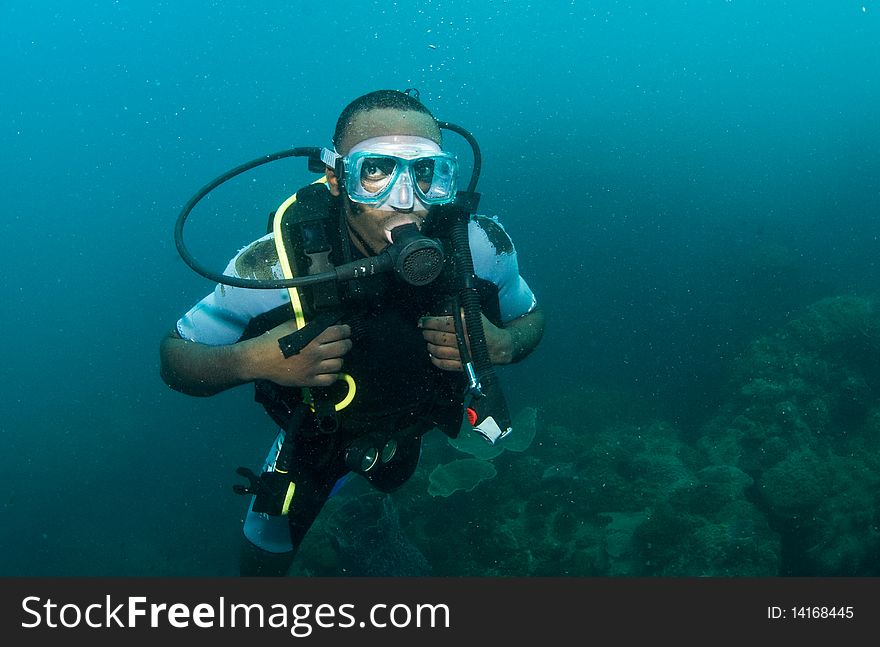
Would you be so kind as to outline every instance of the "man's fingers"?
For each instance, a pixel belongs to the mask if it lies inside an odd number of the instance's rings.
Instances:
[[[350,338],[351,331],[349,325],[335,325],[329,327],[314,339],[309,345],[312,356],[321,359],[325,359],[341,357],[350,351],[352,347],[352,342]]]
[[[337,325],[330,326],[315,338],[321,344],[340,340],[350,338],[351,334],[351,329],[349,325],[345,324],[339,324]]]
[[[342,340],[323,343],[316,347],[315,352],[320,358],[325,359],[343,356],[350,351],[353,345],[350,339],[342,339]]]
[[[443,332],[454,332],[455,328],[452,316],[427,316],[421,318],[418,325],[423,331],[427,331],[431,330]]]
[[[338,375],[335,373],[328,373],[326,374],[319,374],[310,379],[305,386],[316,387],[331,387],[338,379]]]
[[[431,357],[431,363],[436,367],[448,371],[462,371],[462,366],[459,360],[444,359],[432,356]]]
[[[343,360],[337,357],[337,358],[326,359],[321,361],[317,366],[315,372],[319,374],[337,374],[342,370],[343,364]]]
[[[456,336],[454,332],[444,332],[432,330],[422,330],[422,336],[426,342],[440,346],[458,347]]]
[[[446,359],[458,361],[460,360],[460,355],[457,347],[440,346],[429,343],[427,345],[428,352],[432,358]]]

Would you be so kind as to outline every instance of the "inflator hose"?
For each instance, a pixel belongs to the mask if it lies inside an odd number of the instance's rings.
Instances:
[[[482,396],[475,399],[470,406],[478,413],[478,425],[487,417],[486,412],[490,412],[501,430],[506,430],[511,426],[509,410],[497,375],[489,355],[481,314],[479,294],[474,281],[475,277],[474,267],[469,245],[468,218],[455,218],[450,231],[456,272],[462,283],[459,287],[459,300],[464,312],[464,317],[471,357],[480,382]]]

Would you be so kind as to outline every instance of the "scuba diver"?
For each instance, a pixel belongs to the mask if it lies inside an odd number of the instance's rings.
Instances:
[[[417,468],[423,434],[438,428],[454,439],[460,433],[478,433],[492,444],[511,431],[509,417],[493,366],[518,362],[534,350],[543,336],[544,316],[531,289],[520,274],[515,246],[497,219],[475,214],[479,196],[474,190],[479,171],[479,149],[468,131],[435,119],[413,91],[379,90],[354,99],[340,114],[330,148],[296,149],[244,165],[209,185],[183,208],[175,234],[180,253],[192,268],[219,284],[189,311],[160,342],[161,376],[169,387],[190,396],[210,396],[242,384],[254,384],[255,397],[280,429],[259,475],[244,466],[237,471],[245,482],[233,486],[236,492],[250,496],[239,563],[241,576],[285,576],[297,549],[327,500],[353,472],[381,491],[390,493],[405,483]],[[186,250],[182,235],[183,223],[198,200],[222,182],[254,166],[289,155],[308,156],[310,169],[323,175],[286,200],[270,217],[269,232],[237,253],[221,275],[203,269]],[[458,160],[443,148],[443,129],[465,136],[475,155],[469,189],[458,191]]]

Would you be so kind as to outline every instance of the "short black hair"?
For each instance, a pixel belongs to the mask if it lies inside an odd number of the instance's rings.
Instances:
[[[344,108],[337,122],[332,141],[336,148],[345,136],[348,127],[358,113],[376,109],[391,109],[416,111],[427,115],[436,121],[431,112],[416,98],[406,92],[395,90],[377,90],[361,96],[355,99]]]

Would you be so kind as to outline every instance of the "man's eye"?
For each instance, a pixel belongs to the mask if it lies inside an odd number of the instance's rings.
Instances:
[[[434,160],[421,160],[414,165],[415,178],[420,183],[430,183],[432,180],[434,172]]]
[[[363,179],[372,180],[380,180],[392,174],[393,173],[395,164],[393,160],[383,159],[370,159],[364,161],[362,166],[361,175]]]

